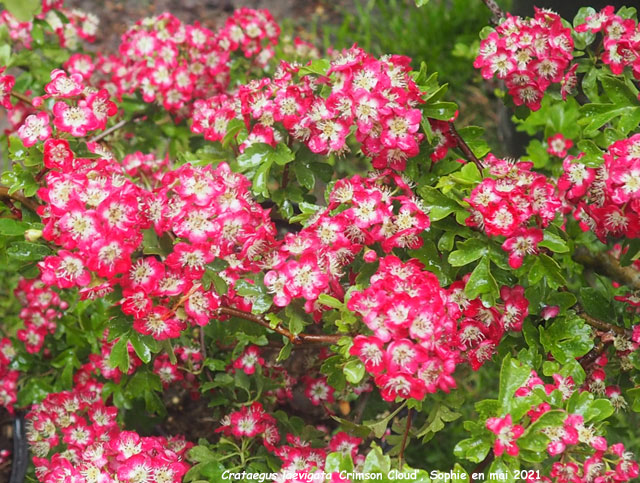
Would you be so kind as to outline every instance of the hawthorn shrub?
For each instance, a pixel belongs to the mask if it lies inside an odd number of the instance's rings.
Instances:
[[[279,38],[279,26],[268,12],[239,8],[216,33],[165,14],[137,22],[124,34],[117,54],[91,53],[85,48],[98,32],[96,16],[64,8],[61,0],[5,2],[0,24],[0,102],[7,111],[3,157],[11,165],[2,173],[0,241],[4,319],[0,344],[0,404],[19,419],[26,414],[31,464],[27,480],[47,482],[177,482],[258,479],[269,481],[482,481],[622,482],[636,479],[640,401],[640,261],[640,99],[640,32],[634,8],[581,9],[572,24],[543,9],[527,20],[503,13],[488,0],[497,24],[483,30],[475,65],[486,79],[499,78],[497,92],[514,109],[517,127],[533,136],[523,160],[500,159],[492,154],[479,127],[456,127],[457,108],[432,72],[411,70],[409,58],[397,55],[374,56],[356,46],[322,55],[312,44]],[[167,433],[164,423],[171,398],[191,398],[208,416],[210,427],[193,429],[183,417],[184,435]],[[3,450],[0,464],[12,458]]]

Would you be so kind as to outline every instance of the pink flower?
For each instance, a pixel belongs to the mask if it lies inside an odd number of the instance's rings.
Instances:
[[[260,355],[260,351],[258,347],[254,345],[250,345],[252,346],[247,347],[241,356],[236,359],[233,363],[233,367],[237,369],[242,369],[246,374],[250,375],[254,374],[257,366],[263,366],[265,362],[263,358]]]
[[[33,146],[38,140],[43,141],[47,140],[51,135],[51,128],[49,123],[50,119],[48,114],[45,112],[41,112],[35,115],[29,115],[22,126],[18,130],[18,135],[22,141],[25,147]]]
[[[86,135],[88,131],[97,129],[99,126],[98,122],[91,108],[85,105],[71,106],[65,102],[59,101],[53,106],[54,120],[54,124],[59,130],[70,133],[76,137],[82,137]]]
[[[517,456],[519,453],[519,449],[515,441],[525,432],[523,426],[519,425],[512,425],[512,415],[508,414],[502,418],[498,417],[493,417],[488,419],[485,426],[498,437],[494,442],[494,452],[496,456],[501,456],[505,451],[512,456]]]
[[[512,268],[516,269],[521,266],[525,256],[538,253],[537,245],[543,240],[543,231],[537,228],[521,229],[505,241],[502,245],[502,249],[509,252],[509,264]]]

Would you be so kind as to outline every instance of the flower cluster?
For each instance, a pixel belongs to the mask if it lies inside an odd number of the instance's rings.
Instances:
[[[318,309],[315,302],[320,293],[328,293],[339,298],[344,297],[344,290],[340,280],[345,275],[344,270],[364,248],[379,244],[386,254],[397,248],[419,248],[422,244],[421,233],[429,228],[429,220],[420,201],[415,197],[408,184],[399,176],[388,170],[380,173],[373,173],[367,178],[355,176],[337,181],[329,195],[329,203],[326,209],[315,216],[310,224],[297,233],[288,233],[280,250],[279,262],[265,275],[264,282],[269,292],[274,294],[274,303],[281,307],[288,305],[293,298],[303,297],[307,300],[306,309],[309,313]]]
[[[37,476],[40,481],[87,481],[98,482],[107,481],[163,483],[170,482],[179,483],[189,467],[184,460],[184,454],[191,444],[178,437],[142,437],[134,432],[120,430],[116,422],[117,408],[105,404],[100,395],[103,386],[83,373],[77,373],[73,391],[51,393],[39,404],[34,406],[27,416],[28,421],[27,438],[31,448]],[[58,450],[61,445],[65,451]]]
[[[432,393],[440,389],[448,392],[456,384],[452,376],[459,356],[456,340],[457,325],[447,310],[448,297],[433,274],[424,270],[417,259],[404,263],[395,256],[390,255],[381,259],[379,269],[371,278],[371,285],[363,291],[354,291],[348,303],[348,308],[362,316],[365,324],[375,333],[371,336],[357,335],[349,353],[357,356],[364,362],[366,370],[375,376],[375,382],[381,390],[382,398],[393,402],[397,397],[423,399],[426,393]]]
[[[259,67],[264,67],[273,55],[280,31],[279,27],[267,10],[256,10],[242,8],[235,11],[220,31],[214,32],[198,24],[185,24],[169,13],[164,13],[156,17],[140,20],[123,35],[120,47],[120,55],[98,56],[94,65],[87,68],[97,76],[91,80],[119,97],[139,90],[145,102],[158,102],[169,112],[187,114],[193,100],[208,97],[225,91],[230,80],[231,55],[237,51],[249,58]]]
[[[10,75],[3,74],[5,67],[0,67],[0,105],[8,110],[12,109],[11,96],[12,89],[15,84],[15,80],[14,76]]]
[[[17,384],[20,374],[19,370],[11,369],[10,365],[17,353],[12,341],[8,338],[2,338],[0,341],[0,379],[3,383],[0,389],[0,407],[6,408],[9,412],[13,414],[14,410],[13,406],[17,400]]]
[[[562,205],[562,201],[557,195],[555,186],[544,175],[532,171],[532,163],[501,160],[490,154],[483,161],[490,167],[489,171],[492,176],[485,179],[473,189],[467,201],[471,207],[472,215],[466,219],[466,225],[483,229],[490,236],[503,236],[508,237],[501,248],[509,253],[509,262],[512,268],[521,267],[524,256],[537,253],[537,244],[543,239],[542,228],[546,227],[555,217]],[[531,222],[535,223],[535,227],[529,227]]]
[[[16,334],[17,338],[24,343],[26,351],[32,354],[40,351],[47,334],[54,334],[56,327],[56,321],[60,316],[62,311],[67,308],[68,304],[60,299],[59,295],[40,279],[21,279],[15,291],[15,295],[23,306],[19,315],[23,322],[23,328],[18,330]]]
[[[542,388],[549,398],[556,390],[561,397],[541,402],[526,413],[532,424],[549,411],[561,409],[567,413],[561,425],[548,425],[537,428],[547,441],[546,452],[552,457],[571,454],[571,458],[563,458],[552,465],[549,477],[544,476],[538,481],[564,483],[574,482],[579,483],[593,481],[630,481],[640,476],[640,468],[632,453],[628,452],[621,443],[609,444],[606,438],[600,434],[599,428],[585,420],[585,415],[566,411],[563,406],[578,390],[571,376],[565,377],[559,374],[553,374],[553,384],[546,384],[533,369],[528,379],[515,393],[516,398],[530,396],[535,388]],[[519,425],[512,425],[511,414],[501,418],[491,418],[487,423],[487,427],[498,436],[493,444],[497,455],[506,450],[510,455],[517,455],[519,451],[516,440],[523,433],[523,427]],[[601,363],[606,364],[606,357],[601,356]],[[606,393],[614,394],[613,390]],[[577,453],[582,456],[576,458]]]
[[[93,42],[99,26],[99,18],[93,14],[77,9],[69,9],[63,8],[63,0],[50,1],[42,0],[42,11],[37,15],[36,19],[46,22],[56,36],[61,47],[71,49],[77,49],[81,41]],[[0,25],[5,25],[12,41],[16,44],[21,44],[28,49],[32,49],[32,39],[33,21],[23,22],[18,21],[8,10],[3,10],[0,14]],[[62,21],[60,15],[67,19],[66,23]]]
[[[303,67],[282,62],[273,79],[264,79],[240,86],[235,93],[217,96],[195,103],[192,130],[213,141],[225,138],[227,126],[232,119],[244,120],[247,132],[237,138],[241,151],[257,141],[275,146],[286,135],[307,145],[312,152],[322,154],[343,153],[349,150],[347,138],[353,131],[363,153],[371,158],[375,169],[389,168],[404,170],[406,159],[417,155],[423,135],[419,131],[422,114],[416,107],[421,101],[422,93],[409,74],[410,70],[408,57],[391,56],[378,59],[354,46],[332,61],[325,75],[316,74],[312,67]]]
[[[570,156],[563,161],[564,172],[558,182],[558,186],[564,193],[565,198],[575,205],[573,212],[574,216],[580,223],[581,228],[586,231],[592,231],[604,242],[608,236],[634,238],[640,237],[640,178],[640,134],[636,134],[628,138],[617,141],[610,146],[604,156],[604,163],[595,169],[581,163],[582,154],[576,158]]]
[[[105,89],[97,90],[83,85],[82,77],[78,74],[67,75],[63,70],[56,69],[51,72],[51,81],[45,87],[46,95],[34,101],[34,106],[40,106],[46,97],[57,99],[52,110],[54,116],[53,123],[58,132],[64,132],[76,137],[86,136],[89,131],[104,130],[109,117],[114,116],[117,112],[117,106],[109,98],[109,93]],[[17,133],[25,147],[33,146],[39,141],[46,141],[51,137],[52,133],[49,114],[45,112],[28,115],[22,124],[18,129]]]
[[[563,27],[562,20],[557,14],[536,8],[534,19],[525,19],[507,14],[507,19],[497,27],[488,37],[481,41],[479,54],[474,63],[475,67],[481,69],[484,79],[490,79],[494,76],[504,80],[507,88],[516,105],[525,105],[533,110],[538,110],[545,91],[554,83],[563,83],[563,95],[566,96],[566,88],[574,83],[571,78],[575,76],[575,68],[568,69],[573,57],[573,41],[570,28]]]
[[[65,139],[48,139],[44,147],[45,166],[52,170],[46,175],[47,188],[40,189],[39,196],[47,203],[39,209],[44,222],[43,237],[61,247],[56,255],[47,257],[39,264],[43,282],[61,288],[80,287],[83,299],[104,296],[120,284],[123,295],[121,303],[123,312],[134,316],[134,329],[161,339],[177,337],[188,321],[204,326],[213,316],[220,303],[220,296],[227,295],[231,304],[238,303],[241,308],[250,308],[249,302],[236,295],[232,288],[224,295],[203,289],[200,283],[207,264],[216,259],[224,259],[231,266],[219,274],[230,283],[247,273],[255,272],[270,265],[269,251],[275,247],[275,228],[266,211],[248,197],[248,179],[231,172],[226,163],[217,167],[197,168],[187,165],[173,171],[158,173],[156,189],[150,193],[125,177],[121,166],[112,158],[83,159],[75,157]],[[165,258],[135,255],[142,243],[145,235],[160,238],[166,234],[179,238]],[[179,320],[169,300],[181,301],[186,315]]]
[[[640,37],[638,33],[638,24],[635,19],[625,18],[615,14],[613,6],[607,6],[597,13],[586,18],[584,23],[576,26],[575,31],[580,32],[602,33],[604,51],[601,55],[602,61],[609,66],[612,72],[617,75],[622,74],[626,66],[631,67],[634,77],[640,80]]]
[[[359,469],[364,462],[364,456],[359,454],[358,447],[362,443],[361,439],[351,436],[344,432],[338,432],[331,437],[326,447],[312,447],[310,443],[292,434],[286,434],[286,444],[280,444],[281,437],[275,419],[265,411],[261,403],[255,402],[251,405],[244,407],[225,416],[216,432],[221,432],[226,435],[250,439],[260,437],[266,449],[274,454],[282,460],[282,464],[279,477],[272,481],[279,482],[297,482],[302,480],[285,478],[285,475],[312,473],[324,470],[326,460],[329,453],[336,452],[350,456]]]
[[[355,465],[355,471],[362,471],[365,457],[359,453],[359,445],[363,443],[361,439],[351,436],[344,432],[339,432],[332,436],[327,446],[323,448],[313,448],[310,443],[290,434],[286,436],[287,444],[280,445],[274,452],[283,462],[281,469],[282,478],[273,480],[277,483],[289,482],[294,483],[302,483],[303,478],[285,479],[284,474],[313,474],[317,472],[323,472],[328,454],[332,452],[338,452],[345,456],[350,455]],[[331,481],[345,481],[338,478],[335,472]]]
[[[397,397],[423,399],[426,394],[442,390],[447,392],[457,386],[452,375],[457,364],[467,360],[475,371],[491,358],[505,330],[520,330],[524,319],[528,314],[528,302],[524,296],[524,289],[520,286],[513,288],[501,287],[502,306],[486,308],[480,299],[468,300],[464,295],[465,280],[454,282],[447,291],[441,288],[435,275],[423,270],[423,266],[415,259],[403,264],[396,256],[390,255],[380,260],[379,268],[367,289],[353,292],[348,304],[349,308],[362,316],[366,325],[375,333],[371,336],[357,335],[349,352],[364,361],[366,370],[373,375],[384,399],[392,402]]]
[[[279,442],[280,436],[275,418],[266,412],[261,403],[255,402],[249,406],[244,406],[239,410],[231,413],[223,418],[221,425],[216,431],[230,436],[232,435],[238,438],[253,438],[260,436],[265,447],[273,452],[275,445]]]

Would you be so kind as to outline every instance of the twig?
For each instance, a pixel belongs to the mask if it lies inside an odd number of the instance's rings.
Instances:
[[[32,99],[27,96],[26,95],[19,92],[13,91],[12,90],[11,95],[14,97],[28,104],[34,108]]]
[[[469,475],[470,477],[470,483],[477,481],[484,481],[484,477],[480,477],[479,475],[484,472],[485,468],[486,468],[491,464],[495,457],[493,450],[490,450],[485,459],[478,464]],[[473,476],[476,475],[476,477]]]
[[[501,19],[506,18],[506,14],[505,13],[496,2],[495,0],[483,0],[483,1],[492,14],[491,21],[495,27],[500,24]]]
[[[360,424],[364,415],[364,411],[367,405],[369,399],[372,393],[373,392],[369,391],[358,401],[354,414],[353,422],[356,424]]]
[[[97,142],[112,133],[126,125],[128,122],[133,121],[135,117],[131,119],[123,119],[106,130],[90,139],[89,142]]]
[[[605,350],[607,346],[612,341],[605,341],[607,342],[600,341],[598,345],[597,345],[590,351],[587,354],[580,358],[579,362],[583,369],[587,370],[595,361]]]
[[[257,315],[234,308],[228,307],[219,307],[218,313],[244,319],[270,329],[288,338],[291,343],[298,345],[311,343],[328,344],[335,344],[344,336],[336,334],[334,335],[326,334],[294,334],[287,329],[279,325],[272,327],[268,321]]]
[[[450,134],[453,136],[457,143],[458,148],[461,150],[467,159],[469,161],[473,162],[478,168],[481,172],[484,167],[483,163],[480,161],[456,130],[453,122],[449,123]]]
[[[205,340],[204,327],[200,327],[199,332],[201,354],[203,358],[203,370],[209,381],[213,381],[212,375],[208,368],[204,363],[207,358],[206,342]]]
[[[284,168],[283,169],[282,179],[281,188],[282,189],[284,190],[287,186],[289,181],[289,164],[285,164]]]
[[[0,185],[0,199],[8,199],[17,201],[31,210],[31,211],[36,212],[39,205],[38,205],[36,201],[17,193],[9,193],[9,188]]]
[[[579,316],[584,319],[587,324],[593,327],[603,331],[610,332],[614,332],[619,335],[621,335],[630,339],[632,335],[632,331],[628,329],[597,319],[589,315],[584,312],[579,312]]]
[[[399,469],[402,470],[403,465],[404,453],[408,438],[411,426],[412,418],[412,410],[410,407],[407,412],[407,421],[402,442],[400,449],[399,456]]]

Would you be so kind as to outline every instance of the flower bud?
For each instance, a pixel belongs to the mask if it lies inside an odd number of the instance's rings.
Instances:
[[[30,242],[34,242],[41,238],[42,236],[42,230],[34,229],[27,229],[24,234],[25,240],[29,241]]]

